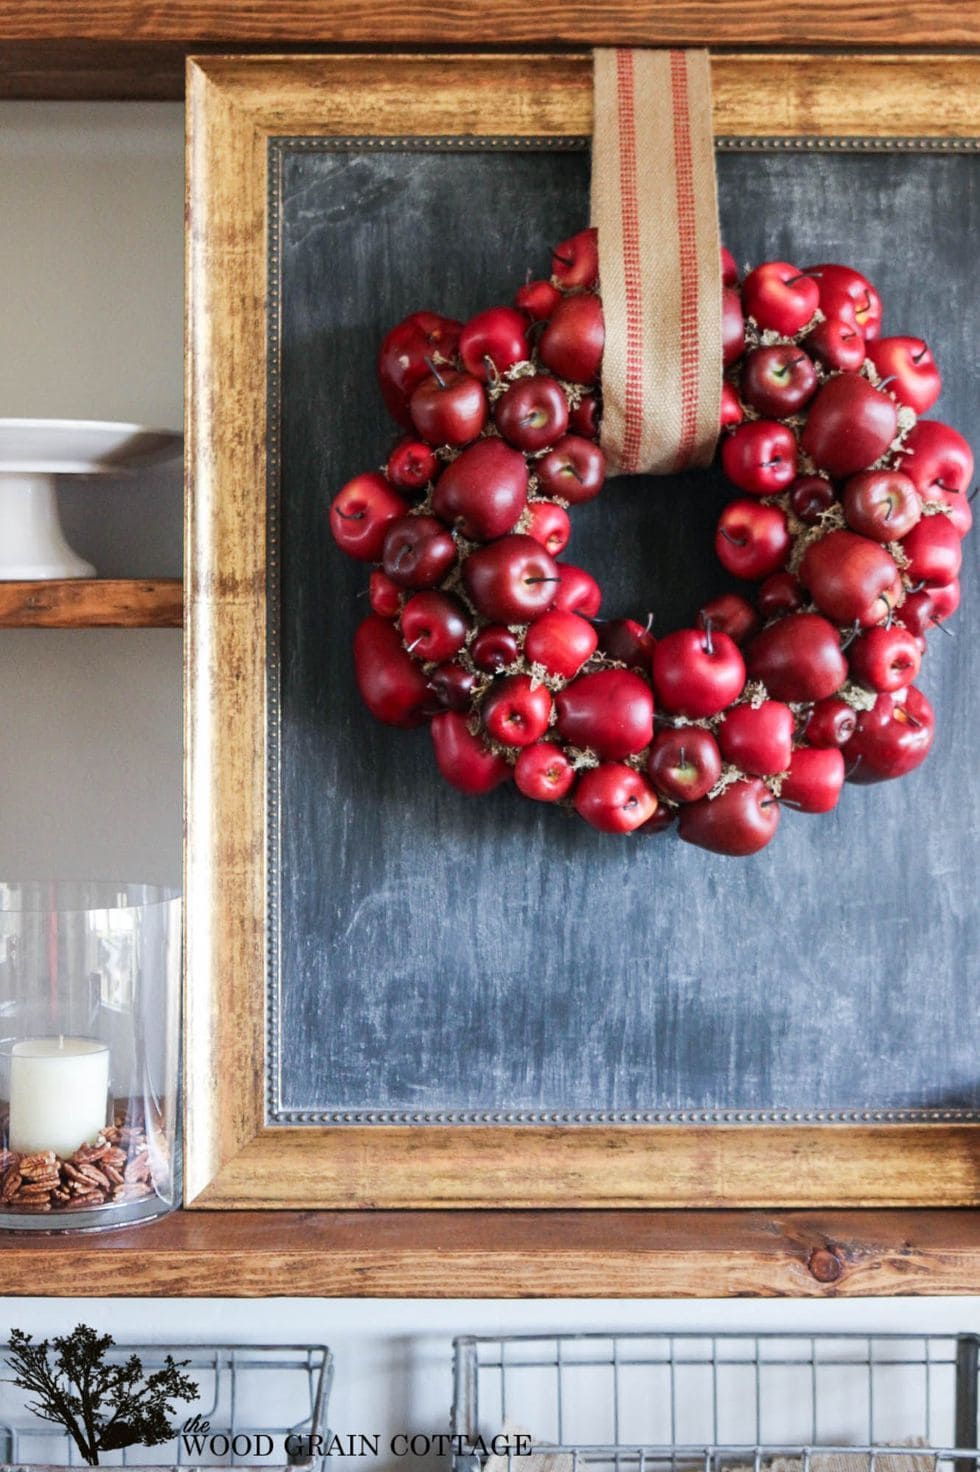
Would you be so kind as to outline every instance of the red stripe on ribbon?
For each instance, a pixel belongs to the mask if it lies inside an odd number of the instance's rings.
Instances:
[[[698,326],[698,300],[699,290],[692,149],[686,56],[683,51],[671,51],[670,58],[680,269],[681,439],[675,468],[680,471],[689,464],[696,442],[699,391],[698,378],[699,343]]]
[[[641,444],[643,404],[643,315],[640,260],[640,230],[638,197],[634,68],[632,51],[620,48],[617,52],[618,114],[624,281],[627,307],[626,382],[623,443],[621,451],[621,468],[628,473],[635,473],[638,467]]]

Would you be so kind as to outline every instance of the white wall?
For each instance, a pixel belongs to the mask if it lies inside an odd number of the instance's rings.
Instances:
[[[182,113],[171,105],[0,104],[0,265],[7,288],[0,318],[0,415],[120,418],[171,427],[181,418]],[[167,632],[28,632],[0,633],[0,771],[0,877],[130,877],[169,882],[179,873],[180,783],[180,657],[178,636]],[[309,1301],[229,1302],[0,1300],[0,1341],[14,1325],[42,1334],[66,1331],[81,1319],[107,1327],[119,1339],[329,1341],[338,1355],[332,1420],[337,1430],[443,1429],[450,1402],[450,1339],[459,1332],[635,1327],[956,1329],[980,1327],[980,1299],[888,1302],[542,1303],[313,1302]],[[65,495],[65,518],[80,549],[108,573],[163,574],[179,571],[179,482],[171,471],[136,487],[76,487]]]

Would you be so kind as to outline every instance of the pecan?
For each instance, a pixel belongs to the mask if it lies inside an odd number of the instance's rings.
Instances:
[[[51,1188],[47,1186],[24,1183],[13,1198],[13,1204],[18,1205],[30,1201],[48,1200],[51,1194]]]
[[[11,1150],[4,1148],[0,1148],[0,1175],[2,1175],[10,1165],[16,1165],[19,1161],[19,1156]]]
[[[130,1201],[142,1199],[152,1194],[152,1187],[144,1182],[132,1182],[125,1185],[118,1193],[114,1193],[115,1199]]]
[[[108,1189],[110,1182],[104,1173],[91,1163],[84,1163],[79,1168],[79,1173],[83,1178],[102,1189]]]
[[[12,1166],[7,1169],[0,1183],[0,1203],[9,1203],[14,1197],[21,1186],[23,1179],[16,1166]]]
[[[104,1166],[104,1174],[109,1183],[114,1186],[121,1186],[124,1182],[124,1175],[113,1165],[106,1163]]]
[[[111,1166],[115,1168],[120,1168],[125,1165],[127,1158],[126,1152],[116,1147],[109,1147],[103,1161],[103,1168],[106,1166]]]
[[[114,1143],[118,1140],[120,1132],[118,1127],[114,1126],[103,1128],[102,1137],[111,1143]]]
[[[145,1151],[130,1160],[124,1168],[124,1178],[127,1183],[148,1180],[150,1175],[150,1169],[148,1157]]]
[[[57,1168],[57,1157],[53,1151],[45,1151],[23,1156],[20,1163],[20,1170],[25,1179],[32,1180],[50,1174],[52,1170]]]

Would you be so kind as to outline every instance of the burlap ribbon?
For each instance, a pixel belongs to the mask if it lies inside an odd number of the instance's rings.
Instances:
[[[721,276],[709,61],[707,52],[600,49],[594,52],[594,132],[592,162],[592,221],[598,228],[600,280],[606,331],[602,373],[603,414],[601,443],[612,468],[623,473],[665,474],[710,463],[718,436],[722,379]]]

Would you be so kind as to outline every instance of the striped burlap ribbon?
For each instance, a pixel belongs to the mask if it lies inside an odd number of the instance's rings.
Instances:
[[[594,52],[594,132],[592,162],[592,221],[598,228],[600,282],[606,331],[602,373],[602,446],[613,468],[623,473],[665,474],[710,463],[718,436],[722,379],[721,274],[708,52],[601,49]]]

